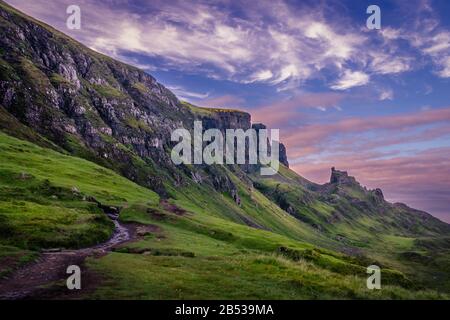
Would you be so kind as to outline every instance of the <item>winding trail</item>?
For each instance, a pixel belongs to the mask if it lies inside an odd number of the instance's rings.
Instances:
[[[51,284],[57,281],[65,279],[69,276],[66,272],[68,266],[73,265],[78,265],[81,269],[81,277],[82,289],[85,289],[95,281],[89,273],[87,278],[84,265],[85,259],[90,256],[99,257],[109,252],[114,247],[131,239],[129,230],[118,221],[119,214],[107,213],[115,225],[115,230],[113,235],[109,240],[104,243],[90,247],[76,250],[68,250],[54,251],[48,250],[43,252],[37,260],[20,268],[5,278],[0,281],[0,300],[34,299],[35,298],[40,299],[45,298],[49,291],[52,291]],[[71,291],[66,289],[66,294],[72,293],[76,295],[78,290]]]

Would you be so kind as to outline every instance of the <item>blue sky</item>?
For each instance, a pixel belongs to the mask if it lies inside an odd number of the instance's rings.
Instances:
[[[144,69],[177,94],[180,98],[201,106],[238,108],[250,112],[254,121],[261,121],[273,128],[279,128],[282,140],[286,143],[292,168],[305,177],[321,183],[328,179],[331,165],[347,171],[369,188],[381,187],[390,201],[401,201],[434,214],[450,222],[450,1],[443,0],[337,1],[285,1],[281,0],[261,1],[230,0],[210,1],[115,0],[105,1],[81,0],[6,0],[12,5],[70,35],[93,49]],[[69,30],[66,26],[66,7],[73,4],[79,5],[82,13],[82,30]],[[373,3],[381,8],[381,30],[369,30],[366,26],[366,8]]]

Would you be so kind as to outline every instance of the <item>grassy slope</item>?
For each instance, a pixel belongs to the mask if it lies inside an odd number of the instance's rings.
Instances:
[[[124,206],[121,220],[157,225],[159,229],[141,240],[99,259],[89,259],[89,267],[105,276],[105,281],[90,297],[119,298],[339,298],[444,298],[435,293],[420,291],[387,285],[380,293],[365,289],[364,267],[359,261],[331,251],[323,250],[285,234],[252,228],[234,222],[216,213],[192,206],[186,216],[178,216],[157,206],[158,197],[153,193],[107,170],[87,161],[64,155],[0,133],[0,170],[2,195],[0,203],[0,216],[3,220],[1,224],[9,233],[1,232],[0,259],[9,259],[8,266],[13,266],[29,260],[34,254],[26,249],[35,249],[55,244],[76,246],[98,240],[100,234],[108,235],[109,226],[103,223],[102,214],[88,202],[81,199],[82,195],[90,195],[105,203]],[[394,274],[390,281],[405,286],[402,275],[386,270],[387,279]],[[293,254],[282,254],[277,251],[281,247],[289,248]],[[80,195],[73,195],[73,186],[80,190]],[[137,249],[147,254],[127,253]],[[75,243],[73,239],[84,239],[83,243]],[[157,218],[148,212],[160,212]]]
[[[213,116],[219,113],[246,113],[242,111],[241,110],[225,108],[217,108],[199,107],[185,101],[181,101],[181,104],[195,114],[201,116]]]
[[[43,248],[60,247],[75,248],[87,246],[106,240],[112,233],[113,225],[95,203],[87,201],[86,196],[92,196],[104,204],[126,206],[135,203],[158,203],[158,197],[155,193],[137,185],[111,171],[84,160],[69,156],[22,141],[0,132],[0,253],[2,264],[1,273],[21,261],[26,261],[30,249],[34,250]]]
[[[106,280],[97,291],[87,296],[88,298],[161,299],[338,299],[402,299],[407,298],[426,299],[443,298],[447,297],[430,291],[419,291],[386,284],[380,292],[367,290],[364,276],[355,276],[355,263],[350,262],[347,257],[272,233],[262,230],[254,229],[217,218],[201,223],[195,220],[196,214],[191,213],[184,217],[174,216],[166,212],[166,219],[152,219],[145,211],[135,208],[125,212],[122,219],[126,221],[137,221],[159,227],[156,232],[146,236],[143,240],[124,246],[116,252],[100,259],[89,259],[88,266],[93,270],[105,276]],[[276,252],[278,246],[286,246],[300,253],[313,252],[313,256],[305,254],[299,260]],[[382,277],[388,278],[390,273],[386,272]]]
[[[356,210],[344,197],[336,197],[339,208],[345,208],[347,216],[341,216],[340,220],[328,220],[334,210],[333,206],[324,202],[308,191],[317,187],[287,168],[282,167],[278,175],[264,178],[254,176],[255,185],[272,200],[278,203],[277,195],[295,208],[303,221],[320,226],[323,234],[329,239],[339,239],[339,241],[329,242],[320,242],[323,246],[341,251],[353,250],[377,262],[378,265],[387,265],[403,272],[422,285],[440,289],[446,292],[450,292],[450,281],[447,274],[450,269],[450,242],[446,240],[439,228],[443,224],[433,219],[427,223],[427,229],[422,229],[420,220],[415,221],[413,230],[399,227],[398,223],[412,219],[411,215],[395,208],[382,214],[373,213]],[[351,190],[344,190],[345,194],[352,192],[355,197],[370,204],[370,199],[364,194],[355,189],[348,188]],[[429,245],[422,246],[423,242]]]

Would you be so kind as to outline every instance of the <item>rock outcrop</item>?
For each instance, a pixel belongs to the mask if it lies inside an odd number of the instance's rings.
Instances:
[[[349,174],[345,171],[340,171],[335,169],[335,167],[331,167],[331,172],[330,183],[333,184],[352,185],[358,184],[359,185],[354,177],[347,175]]]
[[[286,148],[284,144],[280,142],[279,145],[279,162],[285,166],[289,168],[289,163],[288,161]],[[254,123],[253,125],[252,123],[252,128],[256,130],[258,132],[262,129],[267,129],[267,126],[261,123]],[[269,145],[268,150],[270,150],[270,146]]]

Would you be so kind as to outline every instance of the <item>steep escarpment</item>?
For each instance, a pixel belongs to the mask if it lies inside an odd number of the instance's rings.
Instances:
[[[375,237],[379,234],[393,234],[405,236],[430,236],[448,233],[450,229],[448,224],[444,223],[427,213],[412,209],[403,204],[392,204],[385,200],[381,189],[370,190],[363,186],[354,177],[349,176],[347,172],[338,170],[333,167],[331,171],[330,182],[323,185],[299,182],[297,178],[286,172],[281,171],[280,176],[262,178],[257,176],[253,177],[255,185],[259,190],[269,197],[290,214],[337,239],[341,241],[345,240],[349,243]]]

